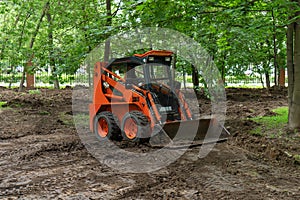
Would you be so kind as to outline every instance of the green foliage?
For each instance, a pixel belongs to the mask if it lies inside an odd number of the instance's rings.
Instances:
[[[105,1],[73,1],[63,2],[55,0],[49,2],[49,7],[45,2],[35,1],[25,2],[20,1],[13,4],[8,1],[0,1],[0,58],[1,68],[12,66],[15,71],[16,66],[24,66],[33,54],[32,67],[27,67],[27,71],[33,71],[42,70],[50,68],[54,77],[62,78],[61,82],[65,82],[64,77],[60,76],[65,73],[70,74],[74,74],[79,67],[88,53],[92,49],[107,37],[105,33],[107,28],[104,25],[106,21]],[[50,78],[44,80],[48,83],[54,80]],[[115,9],[116,4],[112,1],[112,8]],[[51,41],[49,34],[53,35]],[[32,48],[29,45],[34,42]],[[39,25],[40,18],[42,19]],[[45,15],[42,15],[43,11]]]
[[[203,48],[209,52],[223,76],[234,76],[243,79],[245,71],[250,69],[254,72],[250,76],[256,77],[255,73],[262,74],[271,72],[274,67],[274,53],[278,54],[276,62],[279,67],[286,67],[285,26],[289,22],[288,17],[298,10],[297,3],[286,0],[262,1],[243,1],[239,0],[221,1],[212,0],[206,1],[187,0],[183,1],[161,1],[151,0],[135,1],[131,0],[125,1],[112,1],[112,24],[107,26],[106,0],[92,1],[88,0],[82,1],[61,1],[57,0],[49,1],[49,8],[45,2],[34,0],[29,2],[25,1],[0,1],[0,69],[10,69],[14,74],[17,66],[25,66],[30,58],[34,55],[32,60],[33,66],[26,70],[33,71],[41,71],[51,69],[52,77],[48,78],[44,77],[42,82],[52,82],[58,77],[62,83],[73,80],[65,80],[63,74],[74,74],[90,51],[109,36],[119,32],[141,27],[163,27],[177,30],[199,42]],[[191,73],[191,65],[179,59],[177,71]],[[38,26],[43,10],[46,14]],[[15,77],[14,81],[19,81],[19,77]],[[32,49],[29,45],[34,41]],[[99,56],[99,60],[104,59]]]

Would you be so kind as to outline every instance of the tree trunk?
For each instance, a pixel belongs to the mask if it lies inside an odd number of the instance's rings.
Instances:
[[[289,25],[288,27],[287,40],[287,59],[289,70],[289,105],[289,128],[293,130],[295,129],[299,129],[300,127],[300,101],[299,103],[300,95],[300,20],[298,19],[293,25]],[[291,55],[291,53],[293,50],[293,45],[294,47],[294,51]],[[291,61],[294,61],[294,64],[291,64]],[[293,36],[293,31],[294,33],[294,39]],[[300,2],[297,3],[300,4]],[[296,14],[299,15],[299,13]],[[293,44],[294,41],[294,46]]]
[[[111,0],[106,0],[106,18],[107,16],[106,24],[107,28],[111,26],[112,26],[112,19],[111,4]],[[107,62],[109,61],[110,49],[110,39],[108,38],[105,42],[104,57],[104,61]]]
[[[199,89],[199,73],[196,67],[192,64],[192,77],[193,87],[196,94],[198,93]]]
[[[273,29],[273,49],[274,53],[273,51],[274,55],[273,54],[274,58],[273,56],[274,66],[274,83],[277,87],[278,84],[277,81],[277,73],[278,69],[277,58],[277,54],[276,39],[276,27],[274,13],[273,9],[272,8],[272,13]]]
[[[39,31],[42,21],[46,13],[49,8],[50,3],[48,2],[46,2],[45,7],[44,5],[43,11],[37,24],[35,31],[34,30],[33,35],[30,42],[29,49],[32,49],[37,35]],[[22,76],[19,87],[19,92],[23,91],[23,86],[25,81],[25,77],[27,69],[27,67],[25,64],[23,71]],[[31,54],[29,58],[29,61],[31,61],[34,56],[34,54]]]
[[[293,37],[294,31],[294,23],[288,25],[287,34],[287,59],[288,77],[288,101],[289,107],[292,103],[292,97],[294,85],[294,69],[293,52],[293,43],[294,35]]]
[[[270,75],[268,71],[265,72],[266,86],[269,91],[270,87]]]
[[[54,78],[53,82],[54,86],[55,89],[59,89],[60,87],[59,82],[59,80],[56,74],[54,77]],[[55,66],[53,69],[56,70]]]
[[[24,90],[24,86],[26,71],[24,70],[26,70],[24,66],[23,69],[23,70],[21,79],[19,87],[19,90],[17,91],[22,92]]]
[[[104,61],[106,62],[110,61],[109,60],[110,55],[109,57],[110,54],[110,39],[108,38],[105,42],[104,57]]]
[[[82,29],[84,33],[85,43],[88,44],[88,52],[89,54],[92,50],[92,48],[90,44],[89,37],[88,28],[85,27],[88,27],[89,22],[87,21],[83,24],[85,24]],[[90,71],[94,69],[93,68],[91,69],[89,64],[85,64],[86,68],[86,72],[88,73],[88,82],[89,88],[92,88],[92,77],[90,77],[94,74]],[[86,5],[83,5],[82,9],[85,14],[84,15],[85,18],[87,18],[89,13],[86,10]]]
[[[11,66],[11,70],[12,76],[10,80],[8,88],[10,89],[12,85],[12,83],[15,77],[15,73],[14,68],[15,67]]]
[[[279,75],[279,80],[278,80],[280,88],[281,87],[285,87],[285,68],[280,68]]]
[[[184,67],[183,68],[183,80],[184,88],[186,91],[186,71]]]
[[[34,88],[35,80],[34,75],[35,74],[28,69],[33,66],[31,59],[29,62],[28,60],[26,67],[27,65],[26,80],[26,87],[31,89]]]
[[[56,65],[54,51],[53,35],[52,18],[51,14],[49,10],[50,10],[50,4],[46,14],[48,23],[48,36],[49,54],[49,60],[50,66],[52,69],[52,74],[54,87],[55,89],[59,89],[59,80],[57,74],[57,69],[55,65]]]
[[[221,71],[221,77],[224,84],[225,84],[225,67],[223,64]]]
[[[260,74],[260,80],[263,88],[266,88],[264,87],[263,74],[262,73],[258,73]]]
[[[172,76],[174,77],[172,77],[175,81],[176,76],[175,78],[176,67],[177,57],[177,51],[175,51],[176,53],[173,54],[172,65],[173,70],[172,71]]]
[[[226,66],[225,65],[226,63],[225,62],[227,58],[226,54],[224,53],[222,65],[221,70],[221,76],[224,86],[225,84],[226,79],[225,81],[226,72],[225,69]]]

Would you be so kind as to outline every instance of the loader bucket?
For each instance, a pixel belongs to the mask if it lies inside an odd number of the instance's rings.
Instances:
[[[188,146],[192,146],[205,144],[209,143],[216,142],[226,141],[229,135],[230,135],[228,131],[218,122],[216,118],[206,117],[194,120],[182,121],[168,122],[162,125],[155,125],[153,133],[150,139],[150,145],[159,147],[168,145],[173,147]]]

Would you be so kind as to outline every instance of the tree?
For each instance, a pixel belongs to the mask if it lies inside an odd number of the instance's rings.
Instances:
[[[300,102],[299,104],[300,96],[300,17],[300,13],[298,10],[294,15],[289,18],[292,19],[297,19],[288,25],[287,34],[287,55],[288,77],[288,83],[289,87],[288,89],[289,119],[289,129],[300,129]],[[300,1],[297,1],[297,7],[299,10]]]
[[[75,73],[89,52],[111,35],[120,31],[128,30],[144,26],[170,28],[186,34],[201,44],[213,58],[225,81],[225,76],[234,76],[245,77],[244,72],[249,69],[265,76],[267,80],[267,86],[271,87],[270,82],[273,70],[277,77],[279,69],[285,67],[285,51],[286,45],[284,45],[286,20],[289,11],[288,0],[263,0],[257,1],[249,0],[245,1],[237,0],[225,1],[221,0],[199,1],[194,0],[178,1],[158,1],[154,0],[140,1],[120,1],[102,0],[96,1],[86,0],[62,1],[58,0],[46,1],[42,4],[36,0],[28,2],[20,1],[13,4],[8,1],[0,1],[0,10],[1,20],[0,27],[1,31],[0,40],[0,62],[14,70],[14,66],[24,66],[34,52],[33,64],[30,71],[47,70],[50,66],[52,74],[51,82],[58,88],[60,79],[63,73],[71,74]],[[197,87],[198,83],[197,78],[201,78],[201,71],[197,74],[196,67],[188,64],[184,68],[178,66],[178,70],[186,70],[193,78],[193,83]],[[108,42],[103,57],[108,60],[111,53]],[[42,19],[44,6],[45,2],[50,3],[46,13]]]
[[[19,91],[22,91],[23,89],[24,82],[25,80],[25,75],[27,71],[28,73],[28,67],[31,66],[32,60],[34,56],[34,52],[32,50],[34,46],[34,45],[37,35],[39,32],[42,21],[45,15],[48,11],[49,7],[49,2],[46,2],[44,6],[38,22],[36,25],[36,27],[32,35],[29,46],[30,53],[28,59],[28,65],[25,65],[24,68],[22,75],[22,78],[20,82]]]

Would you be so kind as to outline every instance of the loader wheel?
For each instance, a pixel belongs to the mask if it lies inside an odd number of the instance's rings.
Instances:
[[[128,140],[136,142],[142,142],[147,140],[150,136],[150,124],[148,119],[142,112],[138,111],[133,111],[126,113],[122,121],[122,135],[125,140]]]
[[[94,120],[94,131],[98,139],[102,140],[107,139],[116,139],[120,138],[119,133],[120,135],[120,130],[118,125],[118,121],[117,117],[112,114],[112,113],[108,111],[104,111],[96,115],[95,119]]]

